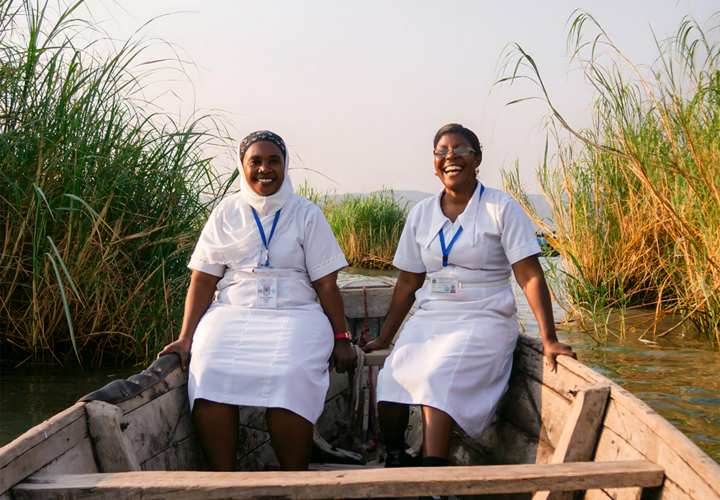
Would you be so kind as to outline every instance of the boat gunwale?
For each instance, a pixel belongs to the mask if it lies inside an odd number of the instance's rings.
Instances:
[[[683,433],[639,398],[613,381],[577,360],[567,356],[558,356],[556,360],[558,365],[556,372],[551,372],[543,359],[541,374],[518,368],[527,376],[532,378],[565,399],[570,400],[565,394],[580,388],[561,372],[562,368],[587,383],[601,383],[611,386],[608,408],[612,402],[620,406],[637,419],[640,424],[648,428],[656,439],[662,442],[668,450],[678,456],[695,474],[701,480],[720,498],[720,465],[716,462]],[[521,333],[517,342],[544,358],[542,341]],[[681,489],[691,496],[693,495],[681,486],[689,481],[679,481],[675,476],[678,471],[666,469],[666,476]],[[647,459],[655,463],[660,462],[647,456],[647,450],[638,449],[628,436],[619,435],[628,445]],[[615,432],[612,428],[608,428],[603,420],[603,427]]]

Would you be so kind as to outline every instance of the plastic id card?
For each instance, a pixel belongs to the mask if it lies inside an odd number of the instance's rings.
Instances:
[[[458,295],[460,288],[460,284],[458,276],[448,275],[443,275],[445,276],[431,278],[431,294],[452,295]]]
[[[278,280],[277,276],[273,274],[263,274],[257,277],[257,308],[277,308],[277,302]]]

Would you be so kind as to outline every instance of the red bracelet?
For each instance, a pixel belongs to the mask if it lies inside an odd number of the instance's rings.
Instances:
[[[349,340],[352,340],[352,335],[348,330],[347,332],[336,334],[334,334],[334,339],[340,339],[345,338]]]

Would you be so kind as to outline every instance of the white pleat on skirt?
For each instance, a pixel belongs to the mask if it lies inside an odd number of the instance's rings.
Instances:
[[[332,328],[320,305],[316,303],[297,308],[271,309],[250,308],[214,302],[201,320],[193,338],[189,371],[188,390],[191,406],[197,398],[233,405],[286,408],[315,424],[322,411],[329,382],[328,361],[334,345]]]
[[[406,324],[392,352],[379,372],[377,400],[434,407],[447,413],[471,436],[477,439],[491,423],[499,400],[507,390],[518,333],[515,298],[510,284],[495,287],[463,290],[457,299],[449,300],[430,299],[428,284],[417,293],[420,308]]]

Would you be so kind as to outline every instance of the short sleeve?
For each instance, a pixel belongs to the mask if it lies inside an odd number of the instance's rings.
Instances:
[[[218,222],[221,217],[220,212],[224,206],[223,202],[214,208],[204,226],[197,244],[187,266],[188,268],[209,274],[221,278],[224,276],[226,267],[223,263],[213,262],[208,256],[213,254],[204,247],[204,240],[203,235],[208,235],[218,231],[221,226]]]
[[[407,272],[418,273],[428,272],[422,259],[421,248],[416,239],[417,226],[416,221],[417,218],[412,211],[407,220],[399,241],[397,250],[394,257],[393,264],[396,268]]]
[[[207,263],[193,257],[192,256],[187,266],[190,270],[195,270],[218,277],[222,278],[225,273],[226,266],[222,265],[216,265]]]
[[[538,243],[533,226],[528,216],[516,200],[510,199],[502,208],[500,214],[500,219],[502,228],[501,241],[504,251],[508,260],[511,265],[519,261],[531,256],[540,254],[542,251]]]
[[[347,267],[348,263],[322,211],[313,204],[306,216],[305,222],[306,226],[303,246],[305,254],[305,264],[311,281],[315,281],[331,273]]]

